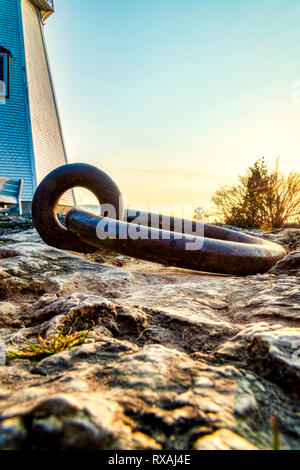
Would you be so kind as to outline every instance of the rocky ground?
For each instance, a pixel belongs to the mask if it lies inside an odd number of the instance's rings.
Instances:
[[[300,229],[289,229],[273,234],[258,234],[283,244],[288,250],[288,256],[267,274],[247,277],[219,276],[166,267],[101,252],[84,257],[51,248],[43,244],[33,228],[30,218],[1,218],[0,223],[0,367],[0,449],[272,449],[271,415],[276,416],[279,429],[282,449],[300,449]],[[21,348],[29,342],[36,342],[39,334],[46,340],[59,332],[77,332],[87,329],[91,330],[84,344],[49,357],[26,359],[12,359],[4,355],[12,348]]]

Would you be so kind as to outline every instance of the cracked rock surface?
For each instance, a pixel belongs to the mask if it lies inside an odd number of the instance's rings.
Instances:
[[[259,234],[283,245],[289,252],[268,274],[245,277],[211,275],[167,267],[101,252],[83,257],[51,248],[43,244],[33,229],[18,232],[1,234],[0,266],[0,449],[106,449],[251,450],[272,448],[271,415],[277,416],[282,449],[300,449],[300,266],[299,262],[300,230],[290,229],[273,234]],[[27,359],[10,359],[4,355],[12,346],[21,348],[29,342],[36,343],[39,334],[45,340],[60,331],[76,333],[86,329],[91,329],[84,344],[51,356]]]

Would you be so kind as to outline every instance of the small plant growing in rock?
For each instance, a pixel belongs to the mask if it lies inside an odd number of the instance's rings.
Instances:
[[[58,334],[54,335],[47,339],[42,338],[41,333],[38,337],[38,343],[28,343],[26,347],[21,349],[13,349],[9,350],[7,355],[9,359],[18,359],[39,358],[53,355],[66,350],[69,350],[84,343],[91,329],[86,329],[86,330],[74,333],[73,334],[71,329],[67,334],[63,334],[63,332],[59,332]]]
[[[278,423],[277,419],[275,415],[272,415],[270,420],[271,420],[272,431],[273,437],[273,450],[277,451],[281,450],[280,434],[279,432]]]

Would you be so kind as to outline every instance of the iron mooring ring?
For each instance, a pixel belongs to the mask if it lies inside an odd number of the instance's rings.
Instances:
[[[225,274],[247,275],[266,272],[286,255],[284,248],[272,242],[243,233],[212,225],[203,224],[203,237],[196,237],[197,222],[189,221],[181,221],[183,226],[191,228],[186,232],[177,234],[178,220],[172,217],[169,221],[170,231],[163,230],[164,216],[155,214],[124,210],[120,190],[108,175],[93,166],[82,164],[70,164],[57,169],[47,176],[38,187],[33,200],[32,213],[35,226],[40,236],[48,245],[61,249],[84,253],[89,253],[101,248],[148,261],[205,272]],[[79,186],[90,190],[97,198],[101,207],[108,204],[115,208],[115,219],[107,218],[105,212],[99,216],[73,208],[66,214],[66,228],[59,222],[56,213],[60,198],[66,191]],[[139,226],[132,223],[140,215],[144,216],[145,222]],[[99,225],[105,228],[105,237],[99,237]],[[186,250],[187,244],[197,244],[198,249]],[[141,235],[137,239],[127,235],[132,231]]]

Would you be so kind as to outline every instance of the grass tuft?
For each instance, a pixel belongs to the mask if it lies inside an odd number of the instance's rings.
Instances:
[[[273,450],[277,451],[281,450],[281,446],[280,435],[279,430],[277,417],[275,415],[271,415],[271,420],[270,418],[271,423],[273,438]]]
[[[21,349],[10,349],[7,354],[9,359],[17,359],[40,358],[49,356],[54,355],[60,352],[64,351],[69,350],[84,343],[91,329],[87,329],[73,334],[71,329],[68,334],[63,334],[63,331],[56,334],[47,339],[42,338],[41,333],[38,337],[38,343],[28,343],[26,347]]]

